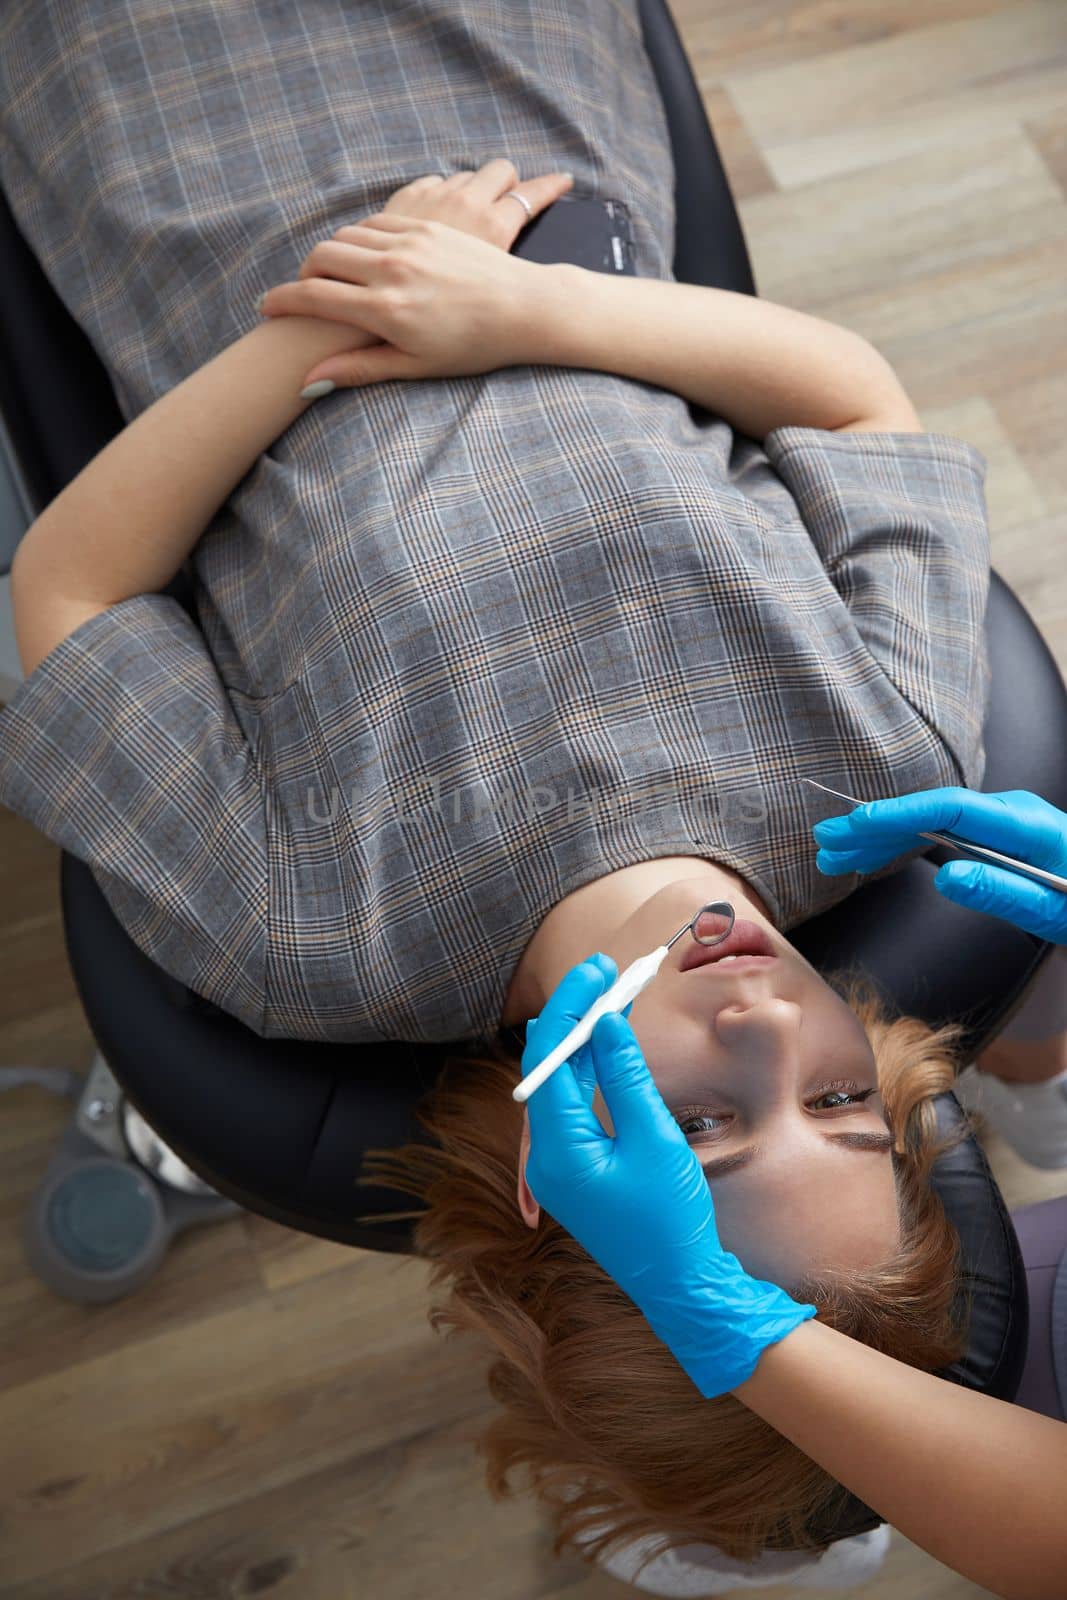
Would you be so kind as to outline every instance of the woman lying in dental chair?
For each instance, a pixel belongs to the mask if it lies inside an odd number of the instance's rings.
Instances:
[[[926,1180],[936,1152],[930,1100],[954,1081],[953,1033],[883,1016],[875,999],[819,976],[786,935],[856,887],[816,871],[809,827],[823,812],[801,773],[865,795],[982,781],[988,540],[980,452],[922,425],[886,360],[856,333],[753,297],[672,282],[673,184],[665,122],[631,5],[548,3],[522,17],[428,5],[392,54],[373,9],[276,16],[269,50],[238,6],[159,15],[132,2],[89,39],[66,0],[8,11],[0,39],[21,70],[17,95],[0,70],[0,178],[34,252],[107,363],[129,425],[38,518],[18,549],[11,582],[25,682],[0,718],[0,799],[91,866],[117,916],[149,958],[262,1035],[340,1041],[485,1039],[486,1050],[447,1073],[435,1125],[442,1149],[418,1242],[456,1282],[444,1319],[480,1329],[498,1350],[493,1387],[505,1410],[488,1441],[492,1486],[526,1463],[566,1543],[606,1509],[614,1530],[714,1545],[733,1557],[818,1544],[842,1492],[829,1475],[729,1394],[705,1404],[632,1303],[529,1193],[516,1065],[495,1034],[536,1014],[574,962],[606,949],[621,969],[709,900],[728,898],[771,964],[744,1013],[730,966],[682,970],[680,947],[630,1019],[658,1088],[713,1179],[722,1238],[750,1270],[777,1277],[836,1328],[929,1371],[948,1365],[966,1344],[952,1318],[955,1236]],[[528,219],[571,188],[615,196],[632,210],[637,278],[524,262],[508,253]],[[727,1090],[762,1150],[721,1192],[711,1139]],[[200,626],[160,590],[191,556]],[[383,49],[394,93],[370,103],[353,62],[379,66]],[[327,371],[339,391],[311,406],[300,391]],[[596,1517],[566,1496],[582,1480],[596,1488]],[[480,51],[439,48],[470,26]],[[247,331],[264,286],[268,319]],[[687,400],[715,414],[698,427]]]

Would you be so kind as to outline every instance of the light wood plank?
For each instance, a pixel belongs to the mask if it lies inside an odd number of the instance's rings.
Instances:
[[[1061,266],[1067,257],[1067,225],[1060,189],[1035,145],[1017,128],[984,137],[973,146],[937,145],[919,162],[884,151],[878,166],[834,176],[790,191],[772,191],[746,201],[741,212],[760,294],[838,321],[854,306],[878,306],[881,324],[903,334],[897,296],[915,300],[921,330],[943,318],[944,307],[934,298],[938,289],[962,296],[972,310],[1003,307],[1001,279],[986,280],[1002,264],[1024,262],[1048,245]]]
[[[984,16],[940,21],[940,8],[927,7],[915,30],[823,54],[815,71],[810,60],[791,58],[784,64],[760,70],[746,70],[743,63],[721,77],[780,188],[792,188],[837,174],[869,168],[888,158],[912,157],[918,170],[942,144],[968,147],[978,139],[1009,136],[1022,118],[1061,113],[1067,94],[1067,43],[1060,0],[1024,0]]]

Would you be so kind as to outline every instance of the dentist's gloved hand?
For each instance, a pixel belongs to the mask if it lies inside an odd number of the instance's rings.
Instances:
[[[719,1241],[711,1192],[699,1162],[660,1095],[627,1019],[611,1011],[596,1022],[591,1038],[526,1101],[531,1131],[526,1181],[537,1202],[571,1234],[631,1298],[705,1398],[728,1393],[751,1376],[764,1349],[816,1314],[817,1307],[798,1303],[776,1284],[752,1278]],[[529,1022],[521,1069],[525,1078],[563,1038],[618,975],[614,961],[599,952],[567,973],[536,1020]],[[614,1138],[604,1131],[592,1105],[598,1082],[615,1130]]]
[[[923,842],[918,836],[923,831],[947,831],[1061,875],[1067,875],[1067,814],[1026,790],[987,794],[961,787],[946,787],[865,803],[845,816],[826,819],[813,826],[813,836],[820,847],[815,863],[823,873],[871,872]],[[941,865],[934,879],[935,888],[953,902],[1008,920],[1035,936],[1056,943],[1067,943],[1067,893],[993,864],[962,858]]]

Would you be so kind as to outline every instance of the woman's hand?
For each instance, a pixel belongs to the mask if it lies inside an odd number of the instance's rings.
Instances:
[[[530,334],[535,290],[544,285],[544,268],[509,255],[512,243],[529,221],[524,207],[506,197],[513,190],[526,197],[536,217],[572,185],[570,174],[548,175],[519,184],[513,163],[500,159],[488,162],[478,173],[420,177],[396,191],[380,212],[314,246],[300,268],[299,280],[269,290],[261,308],[264,315],[303,315],[349,324],[380,341],[317,364],[305,377],[305,385],[327,377],[337,386],[357,386],[379,381],[471,374],[522,362]]]
[[[381,213],[342,231],[347,240],[319,248],[345,253],[329,259],[331,269],[346,282],[320,276],[270,291],[266,310],[350,323],[385,341],[332,357],[314,367],[305,377],[305,386],[324,378],[339,386],[355,387],[395,379],[422,379],[482,373],[527,361],[541,277],[550,269],[513,256],[442,223]]]
[[[520,232],[537,216],[573,186],[572,173],[554,173],[521,182],[512,161],[494,157],[475,173],[462,172],[446,177],[436,174],[417,178],[395,191],[382,211],[441,222],[509,252]],[[528,217],[524,207],[506,195],[515,191],[528,201],[533,216]]]
[[[611,1011],[598,1020],[589,1040],[526,1101],[531,1130],[526,1182],[538,1203],[574,1236],[635,1303],[705,1397],[727,1393],[751,1376],[763,1351],[817,1311],[796,1301],[777,1285],[751,1278],[719,1242],[711,1193],[700,1164],[658,1091],[626,1018]],[[568,972],[536,1020],[528,1023],[522,1070],[524,1078],[551,1052],[618,974],[614,962],[600,952]],[[604,1131],[591,1105],[598,1082],[615,1129],[614,1138]]]
[[[1067,815],[1041,798],[1025,790],[988,794],[961,787],[945,787],[867,803],[844,816],[825,819],[813,827],[813,836],[820,847],[815,864],[823,873],[872,872],[920,844],[922,832],[949,832],[1062,876],[1067,875]],[[957,903],[1008,920],[1037,937],[1056,943],[1067,943],[1067,893],[1007,869],[965,858],[940,865],[933,884],[945,897]]]

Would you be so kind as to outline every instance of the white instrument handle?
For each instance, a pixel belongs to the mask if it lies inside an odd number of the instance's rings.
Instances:
[[[597,1000],[558,1046],[513,1089],[513,1100],[524,1102],[567,1060],[588,1040],[599,1017],[609,1011],[621,1012],[652,981],[668,952],[668,946],[662,945],[652,952],[635,960]]]

